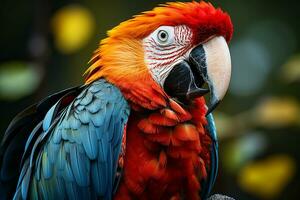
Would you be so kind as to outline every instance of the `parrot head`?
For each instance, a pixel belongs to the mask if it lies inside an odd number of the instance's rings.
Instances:
[[[231,40],[233,29],[230,17],[220,9],[216,9],[210,3],[193,1],[184,3],[178,2],[165,4],[136,16],[129,20],[122,23],[108,32],[108,37],[101,41],[100,46],[95,52],[91,60],[91,64],[86,73],[87,75],[86,84],[100,78],[104,78],[119,87],[127,99],[131,101],[134,105],[143,107],[149,109],[155,109],[166,104],[166,99],[171,98],[184,105],[188,105],[196,98],[200,97],[209,92],[210,92],[210,101],[208,113],[212,111],[224,96],[228,88],[231,74],[231,60],[227,43]],[[206,82],[208,89],[204,88]]]

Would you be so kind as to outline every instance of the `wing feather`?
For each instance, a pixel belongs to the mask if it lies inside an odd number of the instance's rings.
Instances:
[[[65,97],[69,97],[62,100],[60,108],[61,108],[70,103],[68,99],[75,98],[72,96],[77,96],[80,92],[85,86],[81,87],[76,87],[72,88],[56,93],[33,105],[18,114],[12,121],[6,131],[3,137],[1,142],[0,153],[0,193],[1,199],[12,199],[17,183],[20,172],[20,167],[23,162],[19,162],[24,152],[26,142],[31,135],[30,141],[35,141],[38,134],[30,134],[34,132],[33,130],[43,119],[48,110],[58,101]],[[41,133],[38,128],[35,133]],[[29,142],[27,148],[32,144]],[[60,111],[60,109],[55,111]]]
[[[129,106],[119,90],[116,87],[102,79],[95,82],[88,86],[71,102],[69,106],[59,112],[59,103],[55,104],[47,113],[44,120],[42,131],[36,139],[29,143],[33,143],[30,154],[26,158],[31,161],[29,166],[23,166],[23,170],[25,169],[26,175],[20,178],[18,188],[23,184],[31,185],[32,187],[27,186],[30,190],[30,197],[36,200],[37,194],[41,194],[41,198],[47,198],[47,194],[53,197],[65,197],[69,199],[90,199],[96,197],[102,199],[111,199],[115,190],[114,185],[125,124],[127,123],[129,112]],[[34,176],[29,173],[29,180],[25,179],[30,170]],[[27,193],[22,194],[22,198],[27,197]],[[17,190],[15,197],[19,195]]]

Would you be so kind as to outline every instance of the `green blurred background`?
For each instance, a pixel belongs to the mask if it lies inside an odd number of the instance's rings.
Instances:
[[[257,0],[244,1],[224,0],[212,0],[213,5],[221,7],[231,15],[235,28],[234,37],[230,44],[233,66],[233,71],[230,89],[225,99],[215,112],[220,144],[220,165],[219,174],[214,192],[226,194],[237,199],[299,199],[300,179],[299,173],[300,153],[300,52],[300,15],[299,11],[300,3],[296,0],[285,1]],[[86,68],[89,59],[101,39],[105,37],[105,32],[119,23],[142,11],[151,9],[164,1],[150,0],[112,0],[108,1],[92,0],[34,0],[20,1],[0,0],[0,107],[1,112],[0,125],[0,133],[4,132],[10,120],[20,111],[27,106],[56,91],[83,83],[82,75]]]

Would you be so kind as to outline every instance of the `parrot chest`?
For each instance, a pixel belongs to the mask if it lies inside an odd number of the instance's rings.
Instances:
[[[183,199],[199,199],[200,184],[201,180],[206,178],[210,162],[210,150],[211,140],[203,127],[205,123],[203,116],[196,116],[186,113],[190,116],[181,116],[181,120],[170,120],[171,115],[164,116],[162,111],[157,111],[146,115],[133,112],[130,116],[127,126],[126,141],[126,151],[124,159],[124,174],[117,193],[114,199]]]

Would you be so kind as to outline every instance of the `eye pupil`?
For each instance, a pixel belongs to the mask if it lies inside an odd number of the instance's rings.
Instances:
[[[168,40],[168,33],[166,31],[162,30],[160,32],[159,30],[158,37],[159,41],[164,43],[165,42]]]

